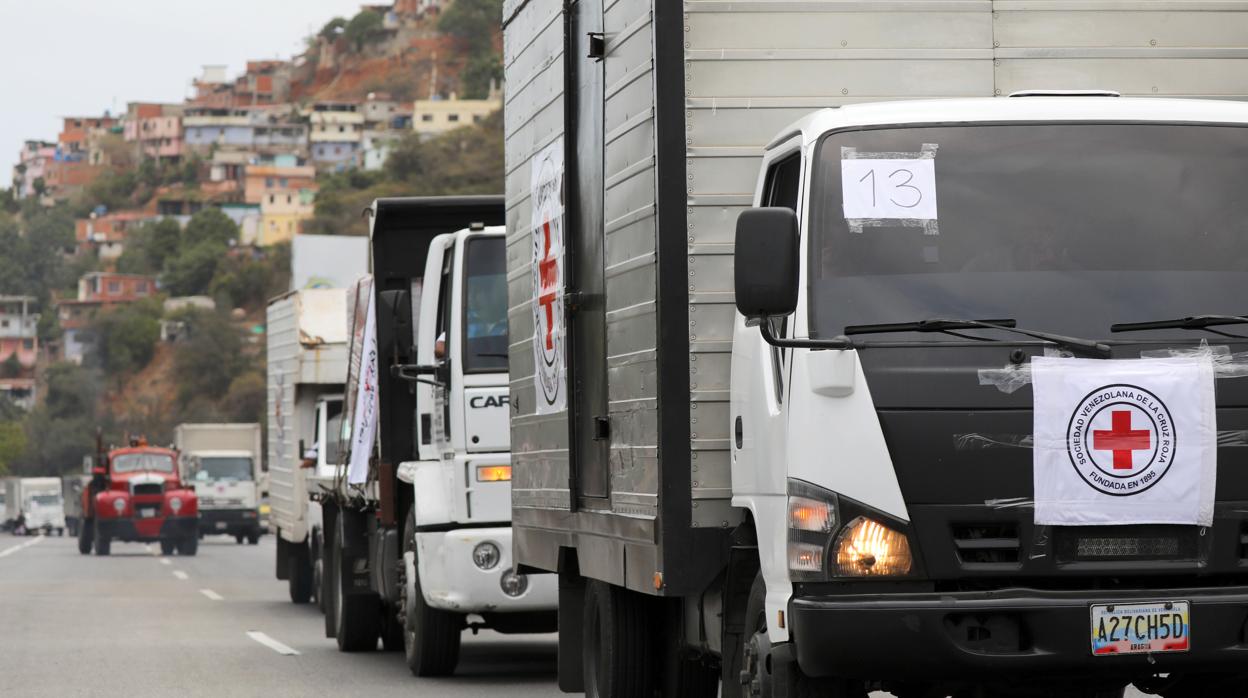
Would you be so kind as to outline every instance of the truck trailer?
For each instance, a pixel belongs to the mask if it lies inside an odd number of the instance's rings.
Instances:
[[[260,520],[260,481],[262,474],[261,428],[259,423],[244,424],[180,424],[175,429],[175,446],[184,478],[194,487],[199,499],[200,513],[200,535],[221,534],[233,536],[240,545],[244,540],[253,545],[258,543],[262,531]]]
[[[1210,179],[1242,180],[1247,108],[1248,5],[1242,3],[794,2],[507,0],[504,12],[514,556],[522,571],[559,577],[559,683],[562,690],[614,696],[860,696],[876,688],[913,696],[984,690],[994,695],[1119,696],[1128,681],[1170,697],[1245,693],[1237,651],[1247,619],[1240,502],[1248,496],[1237,468],[1219,469],[1211,523],[1139,522],[1121,512],[1089,525],[1050,525],[1036,502],[1033,460],[1053,443],[1033,438],[1033,374],[1051,352],[1131,360],[1103,363],[1106,376],[1145,365],[1141,356],[1212,353],[1230,365],[1245,340],[1201,330],[1245,321],[1234,306],[1244,252],[1242,198]],[[1129,415],[1116,427],[1096,427],[1118,451],[1099,482],[1134,476],[1134,445],[1162,443],[1162,430],[1133,427]],[[1222,463],[1238,459],[1230,433],[1242,427],[1243,386],[1218,378],[1216,415]],[[1206,96],[1220,101],[1137,99]]]
[[[375,650],[379,636],[386,648],[403,649],[409,669],[417,676],[447,675],[456,669],[463,630],[489,628],[504,633],[554,632],[556,592],[553,578],[532,579],[514,570],[511,553],[507,303],[501,197],[379,198],[369,210],[372,280],[359,285],[353,318],[353,373],[347,381],[349,407],[339,450],[342,466],[319,498],[328,535],[323,580],[327,628],[343,651]]]
[[[347,318],[344,289],[310,289],[291,292],[271,300],[267,308],[267,452],[269,468],[270,529],[277,537],[275,569],[277,579],[287,581],[291,602],[308,603],[319,589],[318,575],[323,536],[320,507],[309,502],[308,480],[315,476],[332,477],[336,463],[329,434],[334,434],[341,419],[341,393],[347,370]],[[318,452],[310,469],[303,467],[305,453],[315,446]]]

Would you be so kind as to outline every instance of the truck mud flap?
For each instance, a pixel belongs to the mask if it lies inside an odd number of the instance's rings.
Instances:
[[[374,592],[370,582],[368,512],[339,511],[337,516],[342,532],[342,559],[338,561],[341,572],[342,593],[346,595],[369,594]]]

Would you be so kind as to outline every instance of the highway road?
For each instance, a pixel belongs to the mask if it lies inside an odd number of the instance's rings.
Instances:
[[[411,676],[398,653],[343,654],[324,634],[322,617],[312,605],[296,606],[289,602],[285,583],[273,579],[274,538],[266,535],[257,546],[235,544],[232,538],[210,537],[202,541],[197,557],[160,556],[158,546],[117,543],[109,557],[79,556],[74,538],[21,538],[0,533],[0,696],[213,696],[303,696],[336,695],[524,698],[562,696],[555,685],[556,647],[554,635],[503,636],[485,630],[479,636],[466,635],[459,670],[451,679],[418,679]],[[1129,689],[1128,698],[1145,695]],[[886,698],[890,694],[874,693],[871,698]]]
[[[73,538],[20,538],[0,533],[0,694],[7,696],[266,696],[354,695],[518,698],[560,695],[555,685],[556,648],[554,635],[503,636],[489,632],[466,636],[459,671],[452,679],[418,679],[410,675],[399,653],[342,654],[324,634],[322,618],[314,607],[290,604],[285,584],[273,578],[274,538],[266,535],[258,546],[237,545],[232,538],[210,537],[202,541],[197,557],[159,557],[159,546],[114,543],[111,557],[80,556]]]

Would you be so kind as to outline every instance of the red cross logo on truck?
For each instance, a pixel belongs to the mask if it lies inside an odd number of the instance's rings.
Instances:
[[[1113,451],[1113,470],[1129,470],[1133,468],[1133,453],[1137,450],[1145,450],[1151,448],[1150,430],[1133,430],[1131,412],[1126,410],[1116,410],[1111,413],[1112,428],[1108,430],[1094,430],[1093,435],[1093,449]]]
[[[554,314],[553,306],[557,297],[558,266],[557,260],[551,253],[552,244],[551,227],[549,219],[543,222],[543,255],[539,262],[540,287],[541,291],[537,302],[543,306],[546,320],[545,331],[545,347],[547,351],[553,351],[554,347],[553,338]]]

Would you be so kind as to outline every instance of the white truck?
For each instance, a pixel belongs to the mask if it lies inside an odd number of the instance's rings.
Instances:
[[[362,371],[347,385],[358,385],[350,423],[344,429],[343,469],[320,500],[328,535],[323,579],[328,628],[343,651],[375,650],[380,636],[386,648],[404,649],[408,667],[417,676],[447,675],[457,668],[462,631],[489,628],[504,633],[554,632],[556,592],[553,578],[532,579],[514,570],[511,544],[507,301],[501,197],[379,198],[370,209],[372,281],[357,308]],[[377,414],[375,439],[368,439],[367,415]],[[375,326],[366,324],[370,307]]]
[[[200,535],[221,534],[233,536],[240,545],[245,540],[252,545],[257,544],[262,532],[260,521],[260,482],[262,475],[261,426],[257,423],[214,423],[192,424],[179,424],[175,429],[175,444],[184,481],[192,485],[198,497]]]
[[[860,696],[879,688],[897,695],[1120,696],[1127,682],[1164,696],[1241,695],[1248,581],[1244,532],[1248,481],[1237,466],[1248,386],[1232,380],[1245,350],[1238,287],[1248,276],[1243,187],[1248,163],[1248,90],[1248,4],[1236,2],[723,2],[716,0],[507,0],[504,11],[514,539],[520,569],[559,575],[559,687],[610,696]],[[1033,449],[1052,445],[1034,438],[1031,358],[1052,351],[1139,360],[1142,352],[1199,353],[1202,338],[1217,346],[1216,436],[1219,463],[1212,526],[1166,524],[1055,526],[1035,522]],[[1129,477],[1159,430],[1108,424],[1102,434]],[[1220,101],[1130,98],[1207,96]],[[1104,362],[1107,375],[1132,362]]]
[[[66,526],[61,480],[56,477],[15,477],[5,480],[7,512],[12,519],[15,531],[30,534],[41,532],[45,535],[51,535],[53,531],[63,537]]]
[[[277,536],[275,568],[277,579],[288,581],[291,602],[306,603],[320,590],[316,579],[323,536],[320,507],[309,502],[308,481],[313,476],[332,477],[336,460],[334,446],[342,405],[341,394],[347,370],[346,290],[342,289],[311,289],[291,292],[270,301],[267,310],[267,450],[269,469],[270,530]],[[317,453],[310,468],[304,467],[305,456],[315,446]]]

